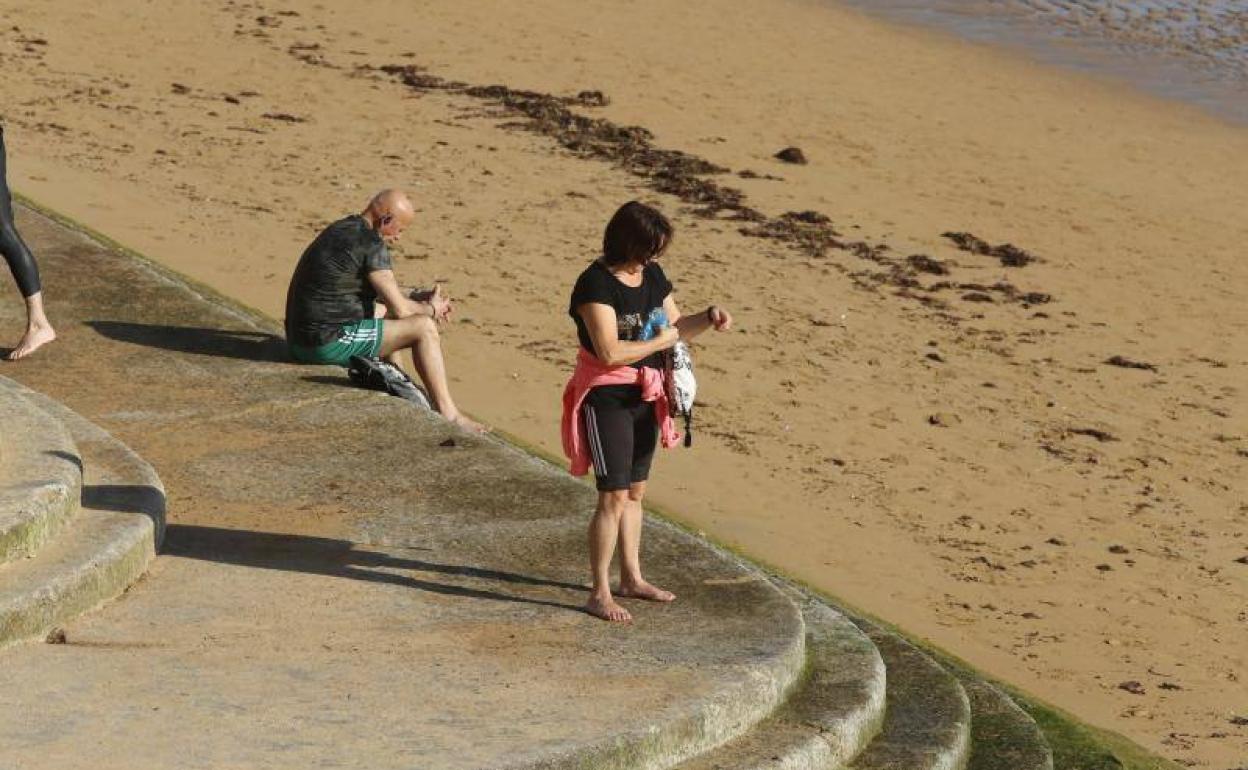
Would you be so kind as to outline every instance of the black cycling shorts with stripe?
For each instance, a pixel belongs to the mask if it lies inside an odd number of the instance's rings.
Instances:
[[[606,397],[592,391],[583,404],[581,411],[598,491],[613,491],[626,490],[633,484],[647,480],[657,444],[658,434],[653,402],[642,401],[638,393],[636,397],[623,399]]]

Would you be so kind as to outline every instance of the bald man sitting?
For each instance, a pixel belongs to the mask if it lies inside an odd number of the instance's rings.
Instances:
[[[296,268],[288,292],[285,322],[288,346],[293,357],[302,363],[348,365],[352,356],[389,357],[403,349],[410,349],[415,367],[438,412],[449,421],[476,432],[483,428],[459,412],[449,391],[437,323],[448,320],[452,304],[439,288],[419,296],[402,291],[395,277],[386,243],[394,243],[415,217],[411,202],[401,190],[386,190],[377,194],[361,214],[349,216],[329,225],[305,250]],[[375,312],[378,301],[385,305],[385,315]]]

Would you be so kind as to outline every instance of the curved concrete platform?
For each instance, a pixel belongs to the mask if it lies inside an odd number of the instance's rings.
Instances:
[[[71,435],[64,425],[22,396],[22,388],[0,376],[0,423],[5,433],[0,446],[0,563],[31,556],[63,527],[76,510],[82,482],[81,460]]]
[[[7,652],[0,689],[19,694],[0,705],[0,742],[14,760],[68,759],[89,744],[95,767],[129,767],[137,749],[157,767],[208,765],[305,767],[332,760],[352,766],[446,768],[664,767],[736,734],[774,708],[801,671],[804,653],[802,617],[791,600],[754,570],[671,527],[656,524],[646,533],[655,576],[682,594],[676,606],[635,605],[638,622],[632,627],[610,626],[576,611],[585,594],[579,581],[588,490],[497,442],[459,435],[441,422],[384,396],[345,390],[331,411],[316,403],[245,415],[214,425],[218,443],[203,439],[169,474],[182,491],[193,477],[212,509],[238,498],[257,508],[282,507],[309,523],[325,484],[301,492],[299,468],[334,467],[335,496],[365,513],[374,544],[291,531],[283,533],[175,522],[170,529],[164,558],[124,600],[68,626],[68,645],[20,647]],[[516,492],[509,505],[464,510],[426,495],[397,471],[422,478],[477,465],[503,470]],[[398,419],[411,441],[412,452],[352,457],[342,451],[364,435]],[[283,460],[272,448],[222,449],[250,420],[262,423],[259,430],[301,447]],[[223,466],[246,469],[227,479],[211,470]],[[370,489],[390,471],[393,482]]]
[[[972,715],[970,703],[963,688],[954,676],[915,647],[899,637],[864,621],[859,621],[864,631],[878,647],[887,667],[889,680],[886,718],[880,734],[851,764],[852,770],[962,770],[969,760]]]
[[[124,592],[144,571],[158,548],[165,514],[163,488],[151,467],[117,440],[79,416],[52,401],[0,377],[0,391],[21,397],[30,410],[44,415],[44,424],[62,425],[77,446],[84,469],[80,500],[72,524],[20,562],[0,566],[0,646],[22,639],[45,635],[50,629]]]

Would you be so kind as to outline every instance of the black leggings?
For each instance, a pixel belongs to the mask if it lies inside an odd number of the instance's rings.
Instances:
[[[7,185],[6,153],[4,143],[3,127],[0,125],[0,251],[3,255],[23,297],[27,298],[41,291],[41,282],[37,265],[31,252],[19,235],[14,222],[11,194]]]
[[[645,402],[638,399],[632,404],[614,403],[610,400],[594,398],[592,392],[582,408],[582,412],[598,491],[616,491],[628,489],[631,484],[647,480],[655,451],[658,435],[653,402]]]

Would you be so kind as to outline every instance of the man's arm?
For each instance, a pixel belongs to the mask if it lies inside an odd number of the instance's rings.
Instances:
[[[434,308],[432,302],[418,302],[409,297],[399,285],[392,270],[383,269],[371,271],[367,276],[379,299],[387,308],[389,317],[402,318],[419,315],[435,317]]]

